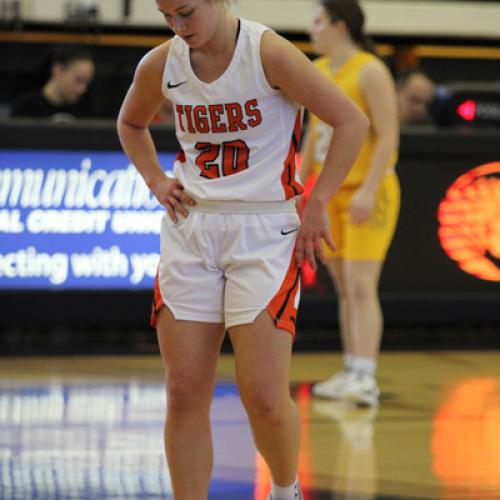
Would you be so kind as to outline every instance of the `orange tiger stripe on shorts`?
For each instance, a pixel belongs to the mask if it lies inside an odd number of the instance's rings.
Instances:
[[[157,314],[160,309],[165,305],[163,299],[161,295],[159,283],[159,269],[156,274],[155,281],[152,307],[151,314],[150,323],[152,327],[156,328],[157,324]]]
[[[295,262],[295,255],[292,253],[290,264],[284,279],[280,288],[268,305],[267,309],[271,316],[277,328],[283,329],[287,331],[295,338],[297,311],[295,305],[295,301],[300,285],[300,271]]]

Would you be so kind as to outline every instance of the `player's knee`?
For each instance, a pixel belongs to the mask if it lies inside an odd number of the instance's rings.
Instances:
[[[246,395],[242,397],[244,401],[246,409],[251,419],[260,421],[262,423],[269,426],[280,426],[283,416],[283,404],[274,392],[267,391],[266,389],[256,389],[258,390],[248,391]]]
[[[376,287],[366,280],[360,279],[352,279],[348,287],[348,291],[347,292],[350,299],[357,302],[372,300],[377,294]]]
[[[203,411],[204,409],[208,411],[209,403],[210,398],[206,396],[205,392],[198,382],[193,378],[187,376],[170,374],[168,378],[167,383],[167,398],[168,412],[178,414],[186,414]]]

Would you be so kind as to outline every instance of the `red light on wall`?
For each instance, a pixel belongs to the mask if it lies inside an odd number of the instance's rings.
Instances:
[[[500,162],[483,165],[471,170],[460,177],[449,187],[445,198],[441,201],[438,211],[439,230],[438,235],[442,248],[450,258],[457,262],[458,266],[464,271],[483,280],[500,282]]]
[[[465,101],[457,107],[457,113],[460,117],[466,121],[472,121],[476,118],[477,106],[476,102],[472,100]]]

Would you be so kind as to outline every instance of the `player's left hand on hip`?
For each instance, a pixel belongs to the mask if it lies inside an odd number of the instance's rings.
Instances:
[[[304,260],[308,260],[313,270],[317,269],[316,257],[325,265],[327,260],[324,252],[323,241],[335,252],[335,246],[329,232],[328,219],[324,210],[319,211],[306,207],[300,229],[297,236],[295,248],[295,256],[297,267],[302,267]]]

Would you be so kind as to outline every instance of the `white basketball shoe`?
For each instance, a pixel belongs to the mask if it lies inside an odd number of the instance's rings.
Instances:
[[[296,481],[294,485],[294,500],[303,500],[302,492],[301,491],[298,481]],[[271,493],[269,493],[267,500],[278,500],[273,497]]]
[[[374,406],[378,405],[380,392],[375,379],[373,376],[363,373],[349,373],[349,376],[345,378],[342,390],[344,400],[352,402],[358,405],[367,406]]]
[[[324,381],[317,383],[312,386],[311,392],[315,396],[331,399],[343,399],[344,395],[344,389],[346,385],[348,379],[351,375],[351,372],[344,370],[337,373],[332,376]]]

